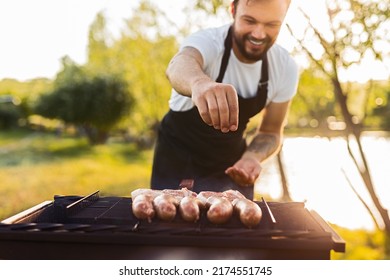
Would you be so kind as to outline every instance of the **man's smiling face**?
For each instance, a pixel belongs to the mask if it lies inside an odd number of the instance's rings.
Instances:
[[[275,42],[279,33],[284,19],[288,9],[289,4],[289,0],[268,0],[252,1],[242,0],[238,2],[234,15],[233,34],[233,49],[238,59],[245,63],[253,63],[261,59],[263,55]]]

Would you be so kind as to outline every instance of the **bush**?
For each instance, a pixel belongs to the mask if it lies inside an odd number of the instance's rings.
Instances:
[[[22,116],[21,112],[18,106],[19,105],[19,101],[11,96],[9,95],[3,95],[1,96],[0,97],[0,129],[9,129],[18,125],[18,121]]]
[[[48,118],[54,118],[62,120],[65,124],[73,124],[83,129],[91,144],[98,144],[105,143],[108,137],[109,132],[130,110],[134,102],[132,97],[128,91],[128,86],[122,79],[112,76],[95,76],[93,77],[86,77],[69,81],[65,83],[58,84],[54,91],[41,96],[36,105],[35,109],[35,113]]]

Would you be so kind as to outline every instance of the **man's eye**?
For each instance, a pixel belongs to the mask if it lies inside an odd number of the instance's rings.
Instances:
[[[247,24],[255,24],[256,22],[252,20],[248,19],[246,20],[245,20]]]
[[[279,28],[281,25],[278,23],[270,23],[266,25],[269,27],[272,28]]]

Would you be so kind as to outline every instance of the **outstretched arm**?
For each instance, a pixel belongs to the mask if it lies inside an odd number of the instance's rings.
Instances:
[[[215,82],[203,72],[203,57],[197,49],[190,47],[185,47],[177,54],[173,58],[169,64],[166,73],[168,79],[175,90],[180,94],[191,97],[203,120],[207,124],[223,132],[233,131],[237,130],[238,122],[238,99],[236,90],[232,85]]]

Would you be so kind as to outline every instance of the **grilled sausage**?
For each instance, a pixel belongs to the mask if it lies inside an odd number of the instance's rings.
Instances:
[[[132,204],[132,210],[135,217],[142,220],[148,220],[149,223],[155,216],[155,212],[152,201],[153,201],[153,197],[149,195],[143,194],[139,194],[133,199]]]
[[[207,217],[210,222],[214,224],[222,224],[227,222],[231,217],[233,213],[233,206],[231,202],[227,199],[223,197],[212,196],[207,199],[207,205],[209,205],[209,208],[207,212]]]
[[[157,215],[161,220],[167,221],[171,221],[175,218],[177,210],[176,207],[179,203],[179,200],[173,196],[169,194],[163,193],[153,199],[153,205]]]
[[[237,199],[233,201],[234,209],[237,213],[239,216],[240,221],[246,226],[246,227],[251,228],[259,224],[261,220],[262,216],[262,211],[260,207],[254,202],[248,199],[244,198],[245,199]]]

